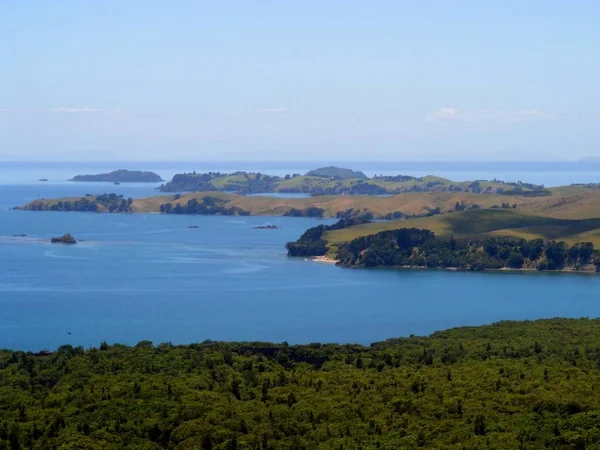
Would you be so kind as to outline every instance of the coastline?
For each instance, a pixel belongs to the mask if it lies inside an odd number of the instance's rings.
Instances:
[[[320,263],[333,264],[335,265],[338,264],[338,260],[325,256],[315,256],[313,257],[312,257],[311,261]]]
[[[471,270],[458,268],[459,267],[437,267],[415,266],[381,266],[371,267],[347,265],[339,263],[339,261],[333,259],[325,256],[321,257],[313,257],[313,261],[317,262],[332,263],[344,268],[357,269],[384,269],[407,270],[415,270],[424,271],[428,270],[458,272],[474,272],[483,273],[487,272],[492,273],[510,272],[519,273],[561,273],[584,274],[596,275],[600,273],[594,270],[588,269],[577,270],[576,268],[568,267],[558,270],[538,270],[534,268],[510,268],[506,267],[494,269]]]

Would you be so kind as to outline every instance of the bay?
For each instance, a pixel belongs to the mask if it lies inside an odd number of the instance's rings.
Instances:
[[[0,180],[0,348],[33,350],[53,349],[63,344],[98,346],[102,341],[130,344],[146,339],[158,342],[188,343],[206,340],[254,340],[296,343],[321,342],[353,342],[365,344],[393,337],[421,334],[456,326],[485,324],[500,320],[518,320],[551,317],[594,317],[600,315],[600,279],[597,275],[518,273],[459,273],[439,271],[365,270],[347,269],[285,256],[285,243],[300,236],[308,227],[333,221],[296,218],[177,216],[13,211],[9,209],[38,197],[80,196],[86,193],[115,192],[135,198],[155,194],[154,187],[142,184],[52,183],[13,183]],[[82,242],[74,246],[49,244],[49,237],[69,232]],[[278,230],[259,230],[252,227],[270,223],[278,225]]]

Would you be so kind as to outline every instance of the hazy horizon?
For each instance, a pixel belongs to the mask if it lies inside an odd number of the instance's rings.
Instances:
[[[222,161],[249,160],[292,161],[451,161],[573,161],[598,155],[600,136],[600,60],[593,58],[600,40],[600,3],[584,0],[569,3],[553,1],[460,2],[425,1],[416,3],[383,1],[372,4],[342,1],[289,3],[224,1],[213,4],[185,0],[169,3],[137,0],[72,3],[61,1],[5,2],[0,5],[0,56],[6,68],[0,72],[0,160],[68,160],[91,161],[125,160]]]
[[[0,163],[15,164],[21,163],[26,164],[57,164],[96,163],[101,164],[116,163],[149,163],[156,164],[165,163],[169,164],[194,163],[225,163],[229,164],[262,163],[284,164],[289,163],[296,163],[309,164],[314,163],[324,165],[357,164],[382,164],[386,163],[401,164],[455,164],[486,165],[498,163],[508,165],[531,164],[561,164],[571,165],[600,163],[600,157],[585,157],[574,159],[558,159],[536,158],[517,160],[519,159],[483,159],[471,158],[461,155],[453,159],[431,158],[414,159],[354,158],[355,159],[345,158],[334,159],[325,157],[321,158],[268,159],[262,158],[191,158],[135,158],[119,157],[119,155],[112,155],[104,158],[64,157],[46,158],[0,157]]]

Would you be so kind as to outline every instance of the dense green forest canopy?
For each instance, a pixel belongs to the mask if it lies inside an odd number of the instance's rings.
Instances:
[[[68,181],[81,182],[150,182],[155,183],[164,181],[160,176],[153,172],[145,171],[133,171],[121,169],[106,173],[91,175],[77,175]]]
[[[182,205],[179,201],[179,195],[175,195],[173,201],[160,205],[160,213],[171,214],[190,214],[213,215],[237,215],[246,216],[250,214],[249,212],[239,207],[227,205],[228,201],[220,198],[209,196],[203,197],[200,202],[195,198],[192,198]]]
[[[337,249],[339,259],[342,265],[372,267],[402,267],[455,268],[462,270],[511,269],[561,270],[586,271],[600,272],[600,252],[594,248],[593,243],[580,243],[570,246],[564,242],[548,241],[541,239],[528,240],[510,237],[491,237],[481,240],[437,239],[431,231],[412,228],[387,231],[358,238],[348,243],[340,244]]]
[[[104,344],[90,350],[65,345],[53,352],[0,351],[0,448],[12,449],[316,449],[542,449],[592,449],[600,446],[600,320],[555,319],[532,322],[502,322],[490,326],[458,328],[423,337],[396,339],[371,345],[224,343],[212,342],[178,346],[142,341],[134,347]]]
[[[34,204],[31,209],[40,211],[44,210],[55,211],[98,212],[102,211],[115,212],[131,212],[132,198],[125,199],[122,194],[108,193],[97,195],[87,195],[78,199],[66,200],[59,200],[52,203],[41,201]]]

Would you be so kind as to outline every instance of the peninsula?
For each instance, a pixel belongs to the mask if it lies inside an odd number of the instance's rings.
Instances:
[[[143,171],[133,171],[121,169],[122,170],[116,170],[111,172],[92,175],[78,175],[67,181],[80,182],[110,182],[114,183],[129,182],[141,182],[156,183],[164,181],[159,175],[153,172]]]

